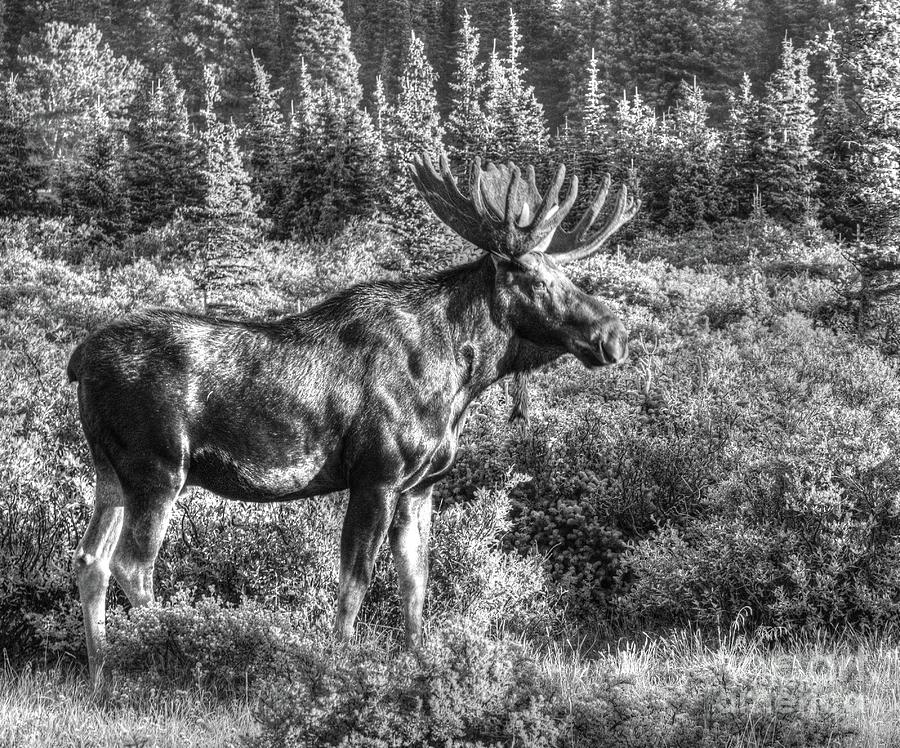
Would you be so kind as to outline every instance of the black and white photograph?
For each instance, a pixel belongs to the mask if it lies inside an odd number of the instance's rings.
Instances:
[[[453,748],[900,748],[900,0],[30,0],[0,1],[0,748]]]

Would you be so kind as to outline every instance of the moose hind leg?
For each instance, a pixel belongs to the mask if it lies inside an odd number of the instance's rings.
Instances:
[[[390,531],[391,547],[398,575],[405,627],[406,645],[410,650],[422,645],[422,618],[428,574],[428,544],[430,533],[432,509],[432,487],[423,490],[410,492],[401,495]]]
[[[84,621],[89,668],[92,681],[97,685],[101,678],[104,654],[106,613],[106,595],[110,574],[110,561],[119,538],[123,515],[121,486],[112,468],[102,463],[96,467],[96,489],[93,513],[85,533],[73,554],[73,565],[77,582]]]
[[[335,631],[339,639],[350,639],[354,633],[356,619],[367,589],[371,581],[376,557],[385,539],[396,504],[396,490],[364,489],[351,489],[350,498],[342,530],[341,541],[340,576]]]
[[[133,607],[140,607],[154,601],[153,582],[154,566],[168,526],[174,502],[184,482],[182,470],[159,470],[150,475],[144,474],[141,484],[126,487],[127,500],[122,523],[122,532],[111,562],[112,573]]]

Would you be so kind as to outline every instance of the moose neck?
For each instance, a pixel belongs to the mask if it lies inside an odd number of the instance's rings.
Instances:
[[[516,335],[509,313],[496,293],[496,268],[491,258],[486,256],[477,261],[446,272],[454,278],[444,286],[447,294],[446,315],[456,360],[467,367],[466,386],[473,398],[500,379],[512,373],[529,371],[553,360],[565,353],[564,349],[546,349],[532,344]]]

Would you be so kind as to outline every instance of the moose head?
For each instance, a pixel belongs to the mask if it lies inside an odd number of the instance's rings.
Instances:
[[[629,195],[626,186],[621,187],[611,213],[601,228],[594,227],[604,208],[612,182],[607,174],[578,223],[569,232],[561,227],[578,196],[578,176],[573,176],[564,199],[559,201],[567,170],[561,164],[545,194],[537,188],[534,166],[527,165],[524,178],[517,165],[488,163],[484,168],[480,158],[473,159],[468,171],[468,196],[463,194],[445,156],[440,159],[439,172],[426,154],[414,159],[408,170],[417,189],[438,217],[456,233],[491,256],[496,268],[495,291],[498,309],[521,341],[527,363],[515,368],[523,371],[567,351],[590,368],[620,363],[628,357],[628,336],[624,326],[603,301],[579,289],[564,272],[564,265],[590,256],[600,250],[612,236],[638,212],[642,203]],[[524,400],[524,372],[517,374],[517,400]]]

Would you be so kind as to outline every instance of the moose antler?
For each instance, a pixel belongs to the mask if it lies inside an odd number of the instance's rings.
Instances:
[[[559,230],[553,237],[547,251],[558,263],[563,264],[588,257],[598,251],[609,239],[613,234],[634,217],[641,207],[641,200],[630,197],[626,186],[622,185],[617,196],[616,203],[604,226],[589,239],[586,238],[596,220],[600,214],[607,198],[611,183],[608,173],[588,208],[572,231]]]
[[[470,165],[468,176],[469,197],[463,195],[445,157],[441,155],[438,174],[427,154],[414,158],[409,167],[410,175],[419,192],[441,220],[462,237],[485,251],[503,257],[514,258],[530,251],[547,251],[560,264],[582,259],[598,251],[616,231],[633,218],[640,208],[641,201],[630,196],[625,185],[620,188],[614,209],[600,229],[588,237],[606,202],[611,182],[608,174],[584,214],[572,231],[564,231],[560,225],[573,206],[578,192],[578,178],[574,175],[564,202],[559,204],[559,193],[565,178],[565,167],[560,165],[548,191],[542,196],[537,186],[533,165],[526,166],[524,179],[519,168],[513,163],[483,166],[477,156]]]
[[[425,155],[414,158],[409,167],[410,176],[422,196],[439,218],[458,234],[476,246],[492,254],[507,258],[515,258],[528,252],[545,250],[575,201],[578,189],[578,177],[573,177],[565,200],[559,205],[559,193],[565,178],[565,167],[560,165],[550,187],[542,198],[536,186],[534,170],[529,164],[524,180],[519,168],[511,163],[499,166],[491,164],[482,169],[481,159],[476,157],[470,167],[468,177],[468,196],[462,195],[445,156],[440,158],[440,174],[436,171],[430,158]]]

